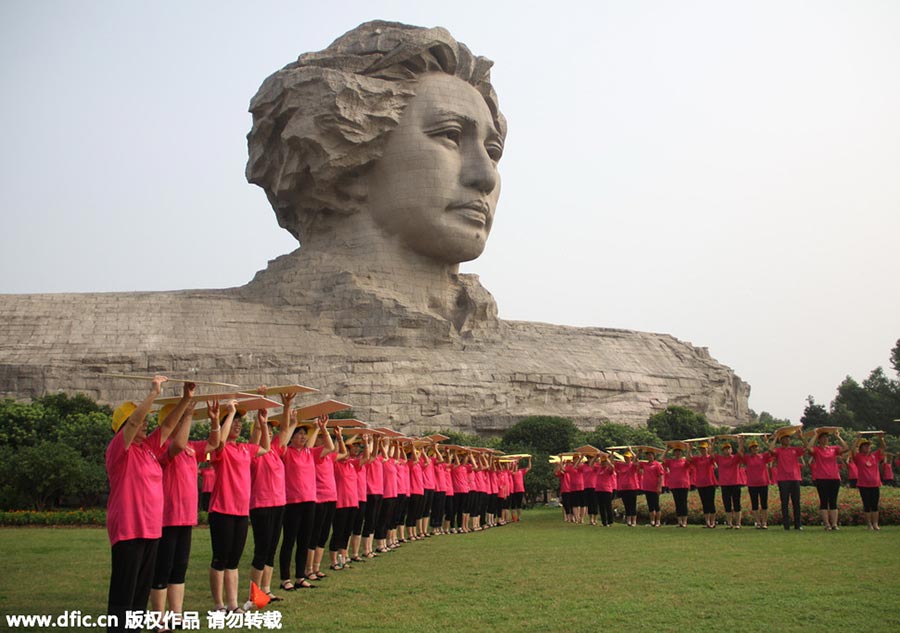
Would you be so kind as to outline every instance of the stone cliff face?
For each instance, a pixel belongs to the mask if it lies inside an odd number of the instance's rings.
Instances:
[[[100,378],[101,372],[187,374],[246,386],[298,382],[319,388],[324,396],[350,402],[361,418],[412,433],[452,428],[468,432],[499,433],[527,415],[547,414],[569,416],[588,430],[605,420],[641,426],[649,415],[675,403],[705,413],[712,423],[729,424],[748,420],[749,386],[705,351],[663,334],[499,320],[492,297],[471,274],[453,277],[450,308],[408,308],[370,277],[349,271],[320,271],[310,278],[290,265],[280,272],[278,260],[246,287],[225,290],[0,296],[0,395],[24,399],[52,391],[83,392],[109,404],[137,397],[142,388],[133,382]]]

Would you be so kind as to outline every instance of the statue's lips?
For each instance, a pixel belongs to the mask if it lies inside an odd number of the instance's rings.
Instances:
[[[467,220],[486,227],[490,213],[490,208],[485,202],[478,200],[455,205],[449,207],[450,211]]]

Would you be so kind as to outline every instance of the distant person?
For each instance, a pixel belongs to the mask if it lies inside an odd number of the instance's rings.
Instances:
[[[839,529],[838,522],[838,507],[837,503],[840,487],[840,477],[839,462],[840,458],[849,448],[837,429],[833,435],[841,446],[828,445],[829,432],[819,432],[811,438],[807,447],[807,452],[811,457],[810,469],[819,497],[821,518],[826,531]]]
[[[879,506],[881,481],[879,467],[886,450],[883,434],[879,435],[880,450],[871,451],[871,441],[866,438],[861,439],[852,450],[852,461],[856,464],[859,474],[857,485],[863,506],[863,510],[867,521],[868,529],[876,531],[880,530],[879,523]]]
[[[782,521],[784,529],[789,531],[791,524],[789,508],[793,509],[793,525],[796,530],[802,530],[802,524],[800,498],[801,470],[801,460],[806,448],[791,445],[792,434],[782,434],[778,441],[781,446],[775,447],[776,438],[772,438],[768,449],[774,453],[776,462],[775,476],[779,489],[779,493],[781,501]]]
[[[715,459],[710,450],[709,441],[703,440],[698,443],[699,455],[693,455],[693,446],[689,443],[689,453],[695,485],[701,500],[705,523],[704,528],[716,528],[716,517],[715,494],[717,483],[715,475]]]

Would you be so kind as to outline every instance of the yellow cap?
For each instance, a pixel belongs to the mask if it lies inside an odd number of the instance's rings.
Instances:
[[[709,443],[707,441],[703,441],[698,444],[698,446],[701,448],[707,448],[709,447]]]
[[[759,445],[759,444],[756,440],[752,440],[746,445],[749,447],[754,447],[754,446],[758,447]]]
[[[633,457],[633,455],[632,451],[628,450],[627,450],[622,453],[624,457]]]
[[[126,401],[114,411],[111,426],[114,433],[118,431],[122,425],[130,416],[135,410],[137,406],[133,401]]]
[[[171,403],[164,405],[162,409],[158,412],[157,417],[158,424],[161,426],[168,416],[174,409],[176,405]]]

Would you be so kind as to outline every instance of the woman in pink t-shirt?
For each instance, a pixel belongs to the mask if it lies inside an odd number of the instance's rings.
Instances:
[[[208,512],[211,494],[215,481],[215,470],[210,462],[206,461],[199,464],[200,488],[200,509],[205,512]]]
[[[237,441],[240,435],[242,424],[242,417],[237,410],[237,402],[233,400],[226,406],[226,416],[221,425],[221,438],[227,438],[212,455],[212,461],[217,471],[216,484],[212,493],[208,519],[212,550],[210,577],[210,587],[215,610],[241,611],[238,604],[238,587],[239,583],[238,566],[244,549],[249,523],[251,484],[251,462],[254,457],[269,453],[269,433],[260,434],[260,444],[241,443]],[[211,420],[217,420],[219,415],[218,403],[210,403],[208,408]],[[257,425],[266,425],[266,418],[264,414],[257,418]]]
[[[286,503],[283,524],[282,544],[279,553],[279,564],[281,588],[290,591],[300,588],[315,588],[306,577],[313,574],[315,550],[311,546],[315,524],[316,494],[315,462],[312,451],[315,446],[319,431],[319,425],[299,422],[292,431],[286,448],[282,455],[285,468],[285,497]],[[296,580],[291,581],[291,561],[296,547],[295,566]]]
[[[744,443],[742,437],[739,446],[739,453],[743,455],[748,491],[751,502],[751,510],[754,515],[756,528],[767,530],[768,504],[768,489],[771,480],[769,471],[769,467],[774,459],[774,455],[767,451],[761,453],[759,444],[757,440],[752,440],[747,443],[747,452],[744,452]]]
[[[513,522],[519,522],[521,519],[521,513],[524,505],[525,491],[524,477],[532,466],[532,459],[529,455],[528,460],[528,466],[524,468],[519,468],[519,460],[513,465],[513,480],[512,517]]]
[[[395,445],[388,439],[383,437],[381,443],[383,474],[383,497],[375,534],[375,539],[378,545],[377,553],[386,553],[390,551],[388,544],[390,536],[391,522],[394,512],[394,506],[397,495],[397,467],[395,459]]]
[[[107,529],[112,551],[107,613],[117,618],[118,626],[109,630],[124,630],[126,611],[145,611],[150,593],[157,550],[162,531],[163,511],[163,473],[159,461],[162,445],[178,420],[167,421],[148,436],[146,432],[146,417],[167,378],[157,375],[153,380],[150,392],[139,405],[129,402],[123,404],[113,413],[112,428],[115,434],[106,451],[106,467],[110,488],[107,509]]]
[[[644,493],[647,503],[650,523],[648,525],[657,528],[661,526],[660,496],[663,487],[665,470],[663,466],[657,459],[658,455],[655,451],[647,449],[643,452],[647,459],[639,462],[641,489]]]
[[[612,499],[615,488],[615,469],[607,454],[603,454],[594,465],[594,477],[595,489],[598,499],[598,509],[602,527],[611,527],[613,520]]]
[[[316,445],[312,451],[315,466],[316,484],[316,507],[312,540],[310,544],[310,549],[313,553],[312,569],[307,571],[307,579],[314,581],[327,577],[320,569],[325,547],[332,527],[337,500],[337,493],[334,472],[335,452],[336,448],[331,436],[327,429],[328,417],[324,416],[317,420],[318,432]]]
[[[206,454],[217,449],[220,439],[218,426],[211,425],[208,440],[189,441],[193,411],[196,403],[191,398],[194,390],[186,385],[183,401],[175,405],[166,405],[157,417],[164,423],[169,416],[180,418],[171,439],[164,445],[160,460],[163,467],[164,506],[163,511],[163,532],[157,557],[151,594],[151,611],[166,612],[166,603],[168,599],[169,610],[174,616],[169,625],[180,625],[182,616],[186,573],[191,552],[192,529],[198,522],[197,508],[198,496],[197,489],[198,463],[206,459]]]
[[[794,527],[797,531],[802,529],[802,523],[800,500],[800,494],[802,457],[805,453],[805,447],[791,446],[791,435],[785,434],[778,439],[780,446],[776,448],[774,436],[770,441],[769,449],[775,456],[775,465],[774,474],[779,490],[781,504],[783,528],[788,531],[791,525],[789,509],[789,504],[793,511],[794,519]],[[802,442],[802,437],[798,437]]]
[[[574,517],[571,490],[571,471],[566,467],[571,465],[563,461],[562,455],[554,470],[554,475],[559,481],[559,496],[564,514],[564,521],[569,522],[574,522]]]
[[[744,463],[743,454],[743,439],[741,436],[740,441],[741,449],[737,455],[733,454],[733,444],[727,440],[723,440],[720,446],[721,453],[714,456],[717,469],[718,477],[726,519],[727,529],[740,529],[742,512],[741,501],[741,493],[742,483],[740,466]]]
[[[873,452],[871,450],[871,441],[866,438],[860,440],[851,452],[851,459],[858,469],[859,474],[857,485],[863,506],[863,510],[868,524],[868,529],[876,531],[880,530],[879,523],[879,502],[881,481],[880,477],[879,466],[886,450],[883,434],[879,435],[880,449]]]
[[[337,495],[336,506],[329,549],[331,560],[331,569],[337,571],[349,567],[348,543],[352,529],[352,522],[359,505],[359,488],[357,479],[369,458],[368,447],[365,448],[365,454],[360,455],[359,449],[360,445],[354,441],[348,449],[343,439],[342,429],[338,427],[335,431],[335,437],[337,441],[337,452],[334,471]]]
[[[640,488],[639,472],[633,451],[630,448],[623,452],[624,462],[616,462],[615,467],[618,493],[623,502],[625,514],[626,525],[630,527],[636,527],[637,523],[636,501],[638,492]]]
[[[883,486],[894,486],[894,474],[893,467],[894,455],[889,453],[885,453],[881,466],[881,477]]]
[[[688,518],[688,494],[691,483],[691,465],[689,460],[685,458],[683,449],[668,446],[663,456],[663,465],[666,472],[666,485],[672,494],[676,513],[677,527],[686,529]],[[671,449],[673,458],[665,458]]]
[[[838,429],[834,435],[840,446],[829,445],[828,440],[829,432],[818,432],[810,439],[806,449],[807,454],[811,457],[810,470],[818,493],[820,504],[820,513],[825,530],[838,530],[838,507],[837,502],[840,486],[840,474],[839,463],[840,457],[849,450]]]
[[[693,449],[692,445],[688,444],[691,464],[694,475],[694,482],[701,500],[702,508],[705,520],[704,528],[716,528],[716,520],[715,493],[717,483],[714,470],[715,464],[715,458],[711,455],[708,441],[699,441],[698,447],[701,454],[692,456]]]
[[[251,564],[251,582],[255,584],[274,601],[282,600],[271,592],[275,556],[283,525],[286,503],[286,469],[284,459],[293,433],[298,424],[295,411],[290,408],[296,394],[281,394],[283,411],[280,417],[278,434],[273,439],[273,429],[267,424],[257,424],[250,436],[250,444],[262,444],[262,433],[269,436],[270,452],[251,459],[251,479],[250,516],[254,540],[254,552]],[[259,416],[266,420],[268,415],[261,410]],[[262,386],[259,391],[262,395],[268,390]],[[249,608],[252,603],[252,595],[245,608]]]

